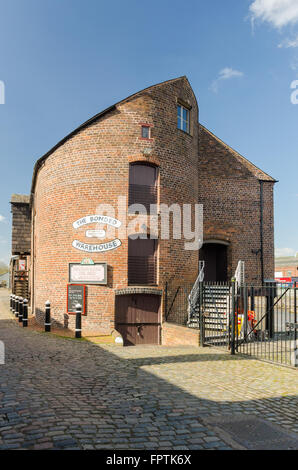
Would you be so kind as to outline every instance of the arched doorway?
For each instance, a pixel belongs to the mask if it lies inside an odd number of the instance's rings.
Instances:
[[[203,246],[200,251],[199,256],[200,261],[205,261],[205,273],[204,280],[207,282],[228,282],[227,261],[227,254],[228,244],[224,242],[205,242]]]

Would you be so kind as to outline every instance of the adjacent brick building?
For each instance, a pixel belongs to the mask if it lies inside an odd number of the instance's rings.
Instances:
[[[290,279],[295,278],[295,280],[298,280],[298,257],[297,254],[294,258],[294,256],[290,257],[279,257],[275,259],[275,279],[292,278]]]
[[[232,276],[240,259],[246,261],[248,280],[260,281],[262,277],[272,278],[274,273],[273,208],[273,192],[274,180],[225,144],[199,124],[197,100],[186,77],[181,77],[151,87],[133,95],[103,111],[85,123],[60,142],[37,162],[34,169],[30,201],[31,221],[31,279],[32,311],[41,323],[44,318],[44,305],[47,299],[51,300],[53,320],[60,325],[74,329],[74,318],[67,307],[67,285],[71,283],[70,270],[76,273],[106,272],[101,283],[81,282],[87,286],[85,294],[86,314],[83,319],[83,328],[103,331],[120,330],[127,345],[148,342],[160,343],[163,309],[163,298],[166,281],[172,286],[192,284],[198,275],[199,250],[186,251],[184,239],[176,239],[172,233],[169,239],[161,239],[160,214],[161,205],[204,204],[204,244],[199,257],[206,260],[206,278],[213,280],[226,280]],[[110,231],[111,227],[102,220],[98,223],[89,217],[100,214],[110,217],[110,225],[122,220],[122,228],[137,216],[127,213],[127,208],[131,203],[156,204],[157,216],[140,222],[144,239],[135,241]],[[105,214],[100,204],[110,205]],[[132,228],[129,232],[140,231]]]
[[[31,263],[30,259],[31,247],[31,220],[30,197],[26,195],[13,194],[11,198],[12,226],[12,257],[10,265],[10,284],[12,287],[14,293],[19,296],[29,299],[30,294],[29,281],[29,272]]]
[[[207,246],[212,248],[211,242],[224,243],[226,254],[221,250],[222,257],[227,256],[227,271],[229,280],[233,275],[239,259],[245,261],[246,275],[246,281],[250,283],[258,283],[266,279],[273,279],[274,269],[274,228],[273,189],[275,180],[254,165],[230,147],[224,143],[204,127],[200,125],[199,149],[199,200],[204,206],[204,240]],[[207,249],[206,255],[207,259],[209,254]],[[220,280],[225,280],[225,274]],[[211,280],[215,272],[211,273]]]

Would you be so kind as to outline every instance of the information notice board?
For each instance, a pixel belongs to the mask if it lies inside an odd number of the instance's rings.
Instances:
[[[68,284],[67,289],[67,310],[68,314],[75,314],[76,312],[76,305],[79,304],[82,306],[82,314],[86,316],[86,307],[85,303],[86,293],[86,286],[84,285],[72,284]]]

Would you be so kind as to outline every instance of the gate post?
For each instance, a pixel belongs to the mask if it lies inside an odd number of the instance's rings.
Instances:
[[[255,293],[254,288],[252,285],[250,290],[251,294],[251,302],[250,309],[251,311],[255,311]]]
[[[247,334],[248,326],[248,291],[246,283],[243,287],[243,311],[244,317],[243,334],[243,338],[245,338]]]
[[[235,355],[235,305],[236,285],[236,279],[234,278],[232,278],[232,295],[231,310],[232,310],[230,318],[231,332],[231,355]]]
[[[200,336],[200,346],[204,348],[205,338],[204,318],[203,316],[203,293],[204,285],[202,281],[200,281],[199,286],[199,316]]]
[[[268,330],[268,335],[271,340],[274,336],[274,305],[274,285],[271,283],[266,283],[265,291],[266,293],[266,308],[267,312],[266,321],[266,330]]]

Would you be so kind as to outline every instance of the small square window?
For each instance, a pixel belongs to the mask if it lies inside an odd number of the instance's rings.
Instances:
[[[149,139],[150,137],[150,127],[148,126],[142,126],[142,138]]]
[[[178,105],[177,108],[177,123],[178,129],[182,130],[185,132],[189,133],[190,131],[190,110],[181,105]]]

